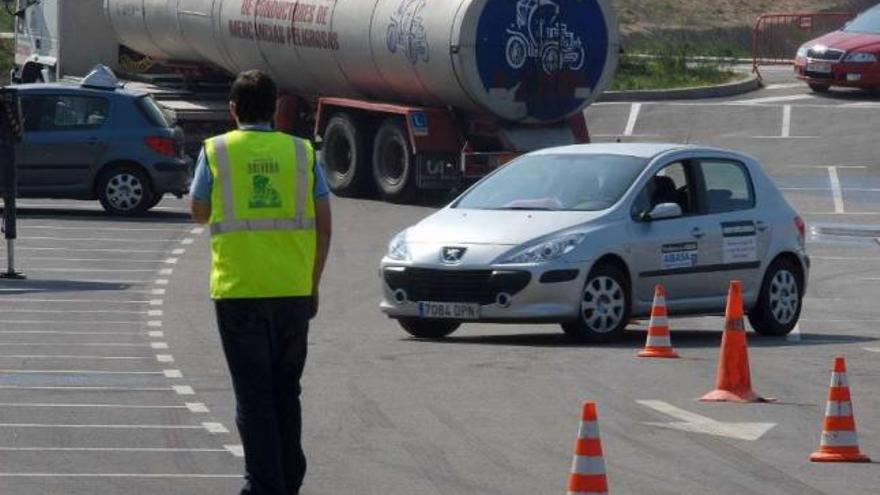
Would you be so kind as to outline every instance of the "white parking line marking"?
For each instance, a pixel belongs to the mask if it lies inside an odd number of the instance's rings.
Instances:
[[[170,275],[173,273],[173,269],[169,268],[159,269],[159,275]]]
[[[56,314],[110,314],[143,315],[153,316],[155,315],[151,312],[155,310],[145,311],[107,310],[73,310],[69,309],[61,310],[24,309],[7,309],[5,308],[1,310],[3,314],[20,313]]]
[[[792,109],[791,105],[783,105],[783,112],[781,137],[790,137],[791,133],[791,125]]]
[[[780,187],[779,189],[783,191],[829,191],[832,189],[829,187]],[[845,187],[841,190],[851,192],[880,192],[880,188],[847,188]]]
[[[154,295],[165,295],[166,293],[166,289],[160,289],[152,289],[150,293]]]
[[[90,331],[62,331],[40,330],[0,330],[0,334],[13,334],[28,335],[32,334],[53,335],[140,335],[140,332],[112,332]]]
[[[243,445],[224,445],[224,449],[229,452],[234,456],[240,458],[244,457]]]
[[[190,412],[195,413],[209,413],[210,411],[208,407],[203,403],[194,403],[188,402],[184,405]]]
[[[149,305],[154,306],[161,306],[165,303],[164,302],[162,299],[154,299],[149,301]]]
[[[876,353],[880,353],[880,347],[864,347],[863,349],[866,351]]]
[[[185,254],[186,250],[181,248],[176,249],[172,250],[172,255],[181,255]]]
[[[195,235],[201,235],[205,231],[204,227],[196,227],[191,230],[191,233]]]
[[[229,433],[228,429],[220,423],[214,422],[203,422],[202,424],[205,429],[210,433],[215,434],[222,434]]]
[[[632,136],[634,132],[637,121],[642,107],[642,103],[631,103],[630,111],[624,132],[624,136]]]
[[[162,374],[167,378],[183,378],[182,372],[180,370],[174,369],[167,369],[162,371]]]
[[[103,300],[87,299],[41,299],[19,298],[4,298],[0,300],[0,304],[5,303],[14,303],[18,304],[23,303],[72,303],[95,304],[113,304],[142,305],[151,304],[151,301],[143,300],[122,300],[118,301],[107,299]]]
[[[157,354],[155,357],[158,363],[172,363],[175,361],[172,354]]]
[[[95,360],[148,360],[153,358],[146,356],[105,356],[83,355],[53,355],[13,354],[8,354],[6,355],[0,355],[0,358],[15,359],[72,359]]]
[[[0,374],[85,374],[110,375],[163,375],[164,373],[160,371],[113,371],[91,370],[34,370],[12,369],[0,369]]]
[[[815,216],[828,215],[835,215],[858,216],[880,216],[880,212],[858,212],[846,211],[845,213],[837,212],[823,212],[805,211],[801,211],[801,215],[811,215]]]
[[[0,342],[0,347],[23,346],[46,346],[69,347],[73,346],[90,347],[149,347],[144,343],[93,343],[71,342],[50,343],[42,342],[23,343],[21,342]]]
[[[170,282],[166,279],[156,279],[155,282],[156,285],[166,285]]]
[[[168,344],[164,342],[151,342],[149,346],[153,349],[168,349]]]
[[[135,239],[113,238],[79,238],[61,237],[39,236],[23,236],[19,239],[26,240],[68,241],[82,241],[103,243],[108,242],[140,244],[149,243],[160,243],[165,244],[176,241],[173,239]]]
[[[242,474],[205,474],[157,473],[45,473],[33,472],[29,473],[23,472],[0,472],[0,478],[128,478],[159,479],[238,479],[242,478]]]
[[[148,327],[162,327],[163,325],[162,321],[148,321],[147,324]]]
[[[190,238],[185,238],[179,242],[184,245],[189,245],[193,244],[194,240]]]
[[[141,228],[119,227],[115,226],[111,227],[99,227],[90,225],[86,227],[76,226],[35,225],[31,225],[26,223],[21,228],[30,229],[59,230],[83,230],[91,232],[96,231],[127,232],[182,232],[185,230],[178,228],[156,228],[152,227],[148,228]]]
[[[75,248],[41,247],[22,245],[17,247],[24,251],[56,251],[75,252],[94,253],[99,252],[114,253],[137,254],[164,254],[165,250],[139,250],[129,249],[85,248]]]
[[[782,84],[773,84],[765,85],[764,88],[766,90],[774,90],[781,89],[798,88],[804,85],[802,83],[786,83]]]
[[[163,310],[155,309],[151,310],[149,310],[145,313],[149,316],[163,316],[164,313]]]
[[[809,99],[815,99],[814,95],[802,94],[797,95],[775,96],[750,99],[738,100],[730,103],[751,105],[763,103],[771,103],[795,101]]]
[[[0,423],[0,428],[47,428],[52,429],[56,428],[83,429],[139,429],[162,430],[193,430],[206,429],[210,433],[228,433],[228,430],[224,432],[220,431],[212,431],[212,428],[216,429],[216,427],[209,428],[206,423],[199,425],[152,425],[146,424],[142,425],[134,424],[120,424],[116,425],[100,424],[62,424],[40,423]]]
[[[167,258],[164,262],[166,264],[177,264],[178,262],[178,258],[172,257],[171,258]]]
[[[143,326],[143,322],[139,321],[116,321],[94,320],[0,320],[0,326],[7,324],[25,324],[48,325],[115,325],[134,325]]]
[[[9,452],[19,451],[32,452],[81,452],[85,453],[92,452],[125,452],[148,453],[210,453],[231,452],[225,445],[223,449],[209,448],[149,448],[127,447],[12,447],[0,446],[0,451]]]
[[[117,404],[107,403],[95,404],[73,403],[22,403],[0,403],[0,407],[42,408],[81,408],[86,409],[90,408],[103,409],[163,409],[188,409],[186,405],[149,405],[127,404]]]
[[[66,391],[111,391],[144,392],[171,392],[176,390],[170,387],[123,387],[101,386],[20,386],[0,385],[0,389],[13,390],[43,390]]]
[[[138,273],[151,273],[155,271],[152,269],[106,269],[84,268],[28,268],[28,271],[34,272],[61,273]]]
[[[844,213],[844,204],[840,181],[838,176],[837,167],[833,166],[828,167],[829,178],[831,186],[835,209],[835,213]]]
[[[167,260],[142,260],[120,259],[92,258],[68,258],[46,257],[37,257],[23,256],[17,258],[19,261],[26,262],[30,261],[35,262],[47,261],[58,262],[85,263],[110,263],[127,264],[131,263],[142,264],[158,264],[167,263]],[[5,260],[5,257],[0,257],[0,259]]]
[[[164,332],[162,331],[149,331],[148,333],[148,337],[153,338],[163,338],[164,336]]]
[[[786,167],[793,168],[798,168],[821,169],[827,169],[829,165],[789,165]],[[860,165],[838,165],[840,164],[834,166],[839,169],[866,169],[868,166]]]
[[[181,385],[176,385],[171,388],[179,395],[194,395],[195,393],[191,386]]]

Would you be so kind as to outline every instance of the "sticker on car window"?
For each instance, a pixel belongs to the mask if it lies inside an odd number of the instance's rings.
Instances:
[[[698,262],[699,245],[695,242],[689,242],[685,243],[669,244],[662,246],[661,253],[661,269],[671,269],[688,268],[697,266]]]
[[[750,221],[742,221],[740,222],[728,222],[722,223],[723,243],[722,247],[723,259],[723,264],[730,264],[752,262],[757,261],[757,230],[754,222]]]

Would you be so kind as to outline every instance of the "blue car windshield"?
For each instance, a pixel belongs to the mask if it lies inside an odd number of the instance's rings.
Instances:
[[[843,32],[870,34],[880,34],[880,6],[876,6],[864,12],[853,20],[847,26],[843,28]]]
[[[525,156],[507,165],[480,183],[458,200],[452,208],[497,210],[601,211],[616,204],[649,162],[645,159],[631,156],[596,154],[540,154]]]

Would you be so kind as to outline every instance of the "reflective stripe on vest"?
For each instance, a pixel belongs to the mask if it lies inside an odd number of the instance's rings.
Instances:
[[[222,221],[210,224],[211,235],[217,235],[227,233],[244,231],[299,230],[310,230],[315,228],[315,219],[305,219],[306,202],[308,193],[308,152],[304,144],[299,139],[291,139],[296,157],[296,193],[295,216],[291,219],[275,219],[239,220],[235,218],[233,185],[232,184],[231,161],[229,157],[227,136],[219,136],[213,140],[215,158],[221,186],[223,217]]]

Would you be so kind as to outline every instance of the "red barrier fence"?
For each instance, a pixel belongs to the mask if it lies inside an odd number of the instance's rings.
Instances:
[[[761,75],[759,69],[760,65],[784,65],[791,64],[799,47],[804,43],[823,34],[839,29],[848,21],[855,17],[855,13],[847,12],[824,12],[820,13],[777,13],[765,14],[756,18],[753,28],[753,71],[760,79]]]

